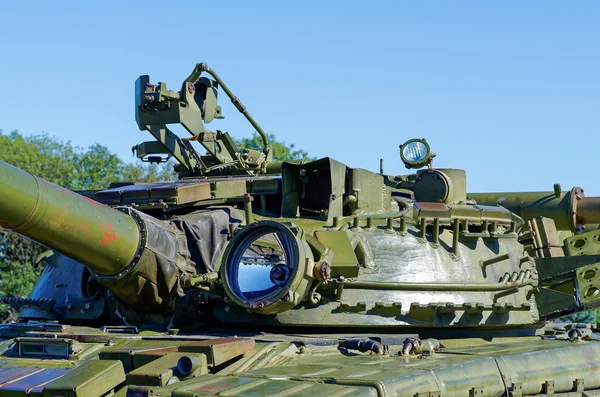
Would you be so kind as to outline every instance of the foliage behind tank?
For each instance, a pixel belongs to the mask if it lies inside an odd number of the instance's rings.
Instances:
[[[20,322],[0,327],[0,393],[58,395],[123,395],[140,396],[323,394],[342,395],[512,395],[563,392],[593,392],[600,387],[600,351],[591,328],[574,325],[547,334],[546,321],[600,305],[600,230],[585,231],[585,225],[600,223],[599,198],[584,197],[582,190],[543,192],[468,194],[465,170],[434,168],[434,155],[426,139],[411,139],[400,146],[401,160],[414,174],[395,176],[353,168],[330,158],[306,162],[274,162],[266,134],[213,70],[201,62],[176,93],[142,75],[136,82],[136,122],[156,139],[132,148],[142,161],[161,162],[174,157],[180,180],[157,183],[115,182],[105,190],[74,193],[0,161],[0,223],[53,249],[39,258],[45,269],[30,297],[3,299],[19,311]],[[263,138],[263,151],[238,148],[227,132],[211,131],[204,125],[223,115],[216,96],[220,88]],[[178,137],[168,125],[181,123],[191,137]],[[191,142],[201,143],[207,154],[198,153]]]

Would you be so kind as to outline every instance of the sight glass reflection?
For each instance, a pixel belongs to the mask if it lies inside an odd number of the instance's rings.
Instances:
[[[236,278],[239,293],[243,299],[251,300],[266,296],[276,291],[278,287],[285,284],[288,280],[291,272],[288,265],[281,233],[266,233],[253,240],[244,251],[239,261]]]

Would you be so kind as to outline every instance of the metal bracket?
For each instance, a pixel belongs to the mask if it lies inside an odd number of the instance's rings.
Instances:
[[[585,389],[584,380],[583,378],[577,378],[574,382],[574,388],[576,392],[580,393],[584,392]]]
[[[469,397],[483,397],[483,387],[474,387],[470,389],[469,393]]]
[[[206,168],[199,155],[194,148],[190,145],[189,140],[182,140],[165,125],[145,125],[144,128],[152,134],[158,142],[159,142],[165,147],[166,151],[190,172],[194,172],[198,170],[203,170]]]
[[[509,396],[512,397],[522,397],[522,383],[520,382],[514,382],[516,383],[512,383],[510,388],[509,391]]]
[[[548,396],[553,396],[555,392],[554,385],[554,381],[552,380],[547,380],[543,385],[543,393],[544,393]]]

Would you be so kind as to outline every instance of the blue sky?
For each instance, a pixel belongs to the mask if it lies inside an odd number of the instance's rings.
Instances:
[[[43,131],[83,147],[99,142],[129,161],[132,145],[151,137],[137,129],[134,119],[134,80],[144,73],[176,90],[197,62],[206,61],[242,100],[263,129],[317,157],[330,156],[355,167],[378,170],[379,158],[384,157],[386,174],[406,174],[398,156],[398,145],[412,137],[426,137],[438,155],[433,165],[467,169],[469,191],[552,190],[553,183],[560,182],[565,190],[579,184],[590,195],[600,195],[600,184],[596,176],[600,136],[600,2],[529,2],[273,1],[152,1],[54,2],[22,0],[0,5],[0,71],[3,93],[0,97],[0,130],[35,134]],[[227,101],[221,101],[226,119],[209,123],[208,128],[226,130],[236,137],[252,135],[252,128]]]

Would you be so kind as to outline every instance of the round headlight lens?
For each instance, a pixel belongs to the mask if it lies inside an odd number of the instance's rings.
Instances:
[[[411,139],[400,146],[400,154],[403,162],[407,168],[420,168],[428,164],[433,156],[427,143],[424,139]]]
[[[418,141],[414,141],[406,145],[403,149],[403,155],[406,160],[414,163],[422,161],[427,157],[428,153],[428,149],[426,145],[422,142]]]

